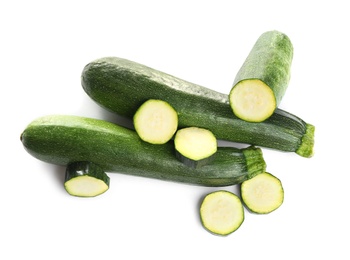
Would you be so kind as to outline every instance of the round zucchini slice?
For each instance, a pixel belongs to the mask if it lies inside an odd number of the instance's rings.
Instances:
[[[93,163],[89,162],[81,161],[83,162],[74,162],[67,165],[64,185],[66,190],[69,194],[73,196],[84,197],[94,197],[101,194],[105,192],[109,189],[109,184],[110,180],[107,174],[97,165]]]
[[[284,192],[283,187],[281,181],[270,173],[262,173],[257,175],[251,179],[244,181],[241,185],[241,196],[244,203],[249,210],[256,213],[261,214],[266,214],[271,212],[275,210],[281,206],[283,202],[284,198]]]
[[[235,86],[230,94],[230,103],[235,114],[240,118],[246,121],[253,122],[260,122],[264,120],[272,115],[276,107],[276,102],[274,94],[270,87],[260,80],[256,79],[250,79],[248,80],[244,80],[240,82]]]
[[[136,131],[142,140],[154,144],[163,144],[167,142],[172,138],[176,131],[178,126],[178,117],[177,113],[172,106],[168,103],[162,100],[150,99],[141,105],[134,115],[133,120],[134,126]]]
[[[225,236],[230,234],[235,231],[240,227],[244,220],[244,209],[241,201],[238,196],[230,192],[224,190],[220,190],[207,194],[203,200],[200,209],[200,217],[203,225],[205,229],[214,234]]]
[[[212,161],[213,157],[217,150],[217,140],[213,133],[206,129],[195,127],[189,127],[178,130],[176,133],[174,140],[176,155],[178,159],[188,166],[196,168],[203,166],[207,164]]]

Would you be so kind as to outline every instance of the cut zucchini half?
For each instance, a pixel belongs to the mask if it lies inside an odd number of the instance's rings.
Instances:
[[[244,211],[242,203],[238,196],[230,192],[224,190],[220,190],[207,194],[202,202],[200,209],[200,217],[204,228],[214,234],[225,236],[230,234],[237,230],[240,227],[244,220]]]
[[[97,165],[93,163],[89,162],[81,161],[83,162],[74,162],[67,165],[64,185],[66,190],[69,194],[73,196],[84,197],[94,197],[101,194],[105,192],[109,189],[109,184],[110,180],[107,174]]]
[[[187,127],[177,131],[175,136],[174,141],[176,153],[176,157],[182,162],[188,166],[196,168],[203,166],[207,164],[212,161],[213,157],[217,150],[217,140],[213,133],[207,129],[195,127]]]
[[[262,122],[271,116],[281,101],[287,89],[291,75],[291,67],[293,56],[293,46],[288,36],[278,31],[274,30],[263,33],[257,40],[241,67],[236,76],[229,96],[230,104],[234,114],[238,117],[246,121],[253,122]]]
[[[136,131],[142,140],[154,144],[163,144],[167,142],[172,138],[176,131],[178,126],[178,117],[177,113],[172,106],[168,103],[162,100],[150,99],[141,105],[134,115],[133,120],[134,126]]]
[[[262,214],[266,214],[271,212],[275,210],[281,206],[283,202],[284,198],[284,192],[283,187],[281,181],[270,173],[262,173],[246,181],[241,184],[241,196],[244,203],[249,210],[255,213]]]
[[[276,102],[274,94],[270,87],[260,80],[256,79],[251,79],[247,80],[244,80],[238,83],[235,87],[230,94],[230,103],[233,110],[237,117],[249,122],[260,122],[264,120],[272,115],[276,107]]]

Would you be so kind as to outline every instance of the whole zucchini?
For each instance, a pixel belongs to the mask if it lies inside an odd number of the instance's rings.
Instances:
[[[223,147],[219,148],[213,161],[209,164],[197,169],[185,165],[176,158],[174,144],[170,142],[160,145],[151,144],[141,140],[135,131],[102,120],[66,115],[52,115],[37,119],[30,123],[21,135],[21,140],[28,153],[40,160],[57,165],[66,165],[73,162],[87,161],[98,165],[105,172],[116,172],[166,180],[206,186],[226,186],[240,183],[265,171],[266,165],[260,148],[251,147],[244,149],[239,149],[231,147]]]
[[[179,128],[194,126],[209,129],[219,139],[243,143],[296,153],[304,157],[309,157],[313,156],[314,134],[314,126],[291,114],[282,110],[278,109],[266,120],[262,122],[248,122],[240,119],[234,115],[230,106],[228,95],[223,94],[215,91],[183,80],[143,65],[128,60],[115,57],[107,57],[93,61],[85,66],[82,73],[82,85],[86,93],[95,101],[103,107],[122,116],[132,118],[136,111],[147,99],[159,99],[168,102],[178,113]]]

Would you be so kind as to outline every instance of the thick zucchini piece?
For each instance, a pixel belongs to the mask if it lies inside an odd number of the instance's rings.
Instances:
[[[174,140],[174,142],[176,153],[177,158],[188,166],[196,168],[204,166],[212,161],[217,150],[217,142],[216,138],[212,133],[212,132],[206,129],[195,127],[187,127],[177,131]]]
[[[242,203],[239,197],[232,193],[224,190],[220,190],[211,193],[205,196],[200,207],[200,217],[203,225],[206,229],[212,233],[219,235],[225,236],[230,234],[237,230],[240,227],[244,220],[244,211]]]
[[[235,79],[229,96],[230,104],[235,115],[244,120],[252,122],[260,122],[265,120],[272,115],[276,108],[279,104],[287,88],[290,78],[290,73],[293,54],[293,46],[288,36],[278,31],[269,31],[264,33],[259,37],[242,66],[238,72]]]
[[[281,181],[270,173],[264,173],[249,180],[245,181],[241,185],[241,196],[244,203],[249,210],[256,213],[261,214],[266,214],[271,212],[275,210],[281,206],[284,200],[284,192],[283,187]]]
[[[134,127],[141,139],[147,142],[155,144],[163,144],[169,141],[174,135],[178,127],[178,117],[176,112],[166,101],[150,99],[141,105],[139,109],[136,112],[133,118]]]
[[[226,186],[240,183],[265,171],[266,165],[260,148],[252,147],[241,149],[230,147],[219,148],[213,161],[210,165],[196,169],[188,167],[179,161],[175,156],[174,145],[171,141],[162,145],[155,145],[142,141],[135,131],[102,120],[66,115],[52,115],[39,118],[30,123],[21,135],[22,142],[28,153],[40,160],[57,165],[66,165],[71,162],[88,161],[97,164],[106,172],[116,172],[171,181],[208,186]]]
[[[81,197],[94,197],[104,193],[109,189],[110,180],[107,174],[97,165],[91,162],[83,161],[73,162],[68,164],[66,169],[65,180],[64,186],[67,192],[71,195]]]
[[[228,96],[210,89],[185,81],[165,73],[131,61],[114,57],[108,57],[96,60],[86,65],[82,73],[82,85],[87,94],[101,106],[124,117],[132,118],[140,105],[149,99],[160,99],[169,103],[178,112],[179,128],[195,126],[210,130],[219,139],[271,148],[283,151],[294,152],[304,157],[311,157],[313,153],[314,133],[314,127],[296,116],[277,108],[271,117],[260,123],[253,123],[242,120],[234,115],[230,106]]]

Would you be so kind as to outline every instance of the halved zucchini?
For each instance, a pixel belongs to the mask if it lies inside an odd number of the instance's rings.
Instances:
[[[201,205],[200,210],[200,216],[203,226],[209,231],[215,234],[224,236],[229,234],[235,231],[240,227],[244,220],[244,211],[242,203],[239,197],[232,193],[224,190],[219,190],[206,195]]]
[[[110,180],[106,173],[97,165],[91,162],[83,161],[79,162],[74,162],[67,165],[64,185],[67,192],[71,195],[81,197],[94,197],[101,194],[105,192],[109,189],[109,184]]]
[[[256,176],[249,180],[245,181],[241,184],[241,196],[244,203],[249,210],[256,213],[261,214],[266,214],[271,212],[275,210],[281,206],[283,202],[284,198],[284,192],[283,187],[281,181],[270,173],[263,173]]]
[[[233,86],[229,95],[230,104],[233,111],[236,116],[246,121],[253,122],[262,122],[271,116],[281,101],[287,89],[291,74],[291,66],[293,55],[293,46],[288,36],[278,31],[277,30],[264,32],[258,39],[238,72],[234,81]]]
[[[175,136],[174,141],[176,153],[177,158],[185,164],[191,167],[197,168],[205,165],[209,163],[212,159],[217,150],[217,140],[213,133],[206,129],[195,127],[187,127],[177,131]]]
[[[154,144],[163,144],[167,142],[172,138],[176,131],[178,126],[178,117],[177,113],[172,106],[171,106],[166,102],[161,100],[151,99],[141,105],[134,115],[133,120],[135,129],[141,139],[147,142]]]

